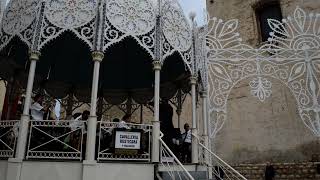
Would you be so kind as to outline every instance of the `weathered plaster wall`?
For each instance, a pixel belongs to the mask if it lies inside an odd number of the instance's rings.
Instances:
[[[207,0],[207,10],[211,17],[217,17],[224,20],[237,19],[239,20],[239,32],[244,42],[253,46],[256,46],[260,44],[259,39],[259,31],[257,28],[257,22],[255,13],[254,9],[259,2],[276,1],[274,0],[213,0],[214,4],[210,3],[211,0]],[[297,6],[298,6],[309,12],[311,11],[320,12],[320,2],[317,0],[279,0],[281,7],[283,17],[291,16]]]
[[[297,112],[294,98],[287,87],[274,80],[273,81],[272,96],[266,102],[262,103],[250,94],[250,89],[248,85],[249,80],[245,80],[237,85],[232,91],[228,101],[228,115],[227,122],[214,141],[214,148],[218,154],[231,163],[261,163],[269,160],[279,162],[309,161],[314,153],[318,152],[320,148],[320,142],[303,123]],[[244,42],[252,46],[256,47],[260,44],[259,40],[259,36],[254,8],[258,0],[214,0],[213,5],[207,0],[207,8],[211,16],[215,16],[224,20],[239,19],[239,31]],[[294,9],[299,6],[308,11],[320,12],[320,1],[312,0],[280,0],[283,17],[293,14]]]
[[[285,86],[276,81],[273,81],[272,96],[262,103],[250,94],[250,88],[247,81],[242,81],[237,87],[233,89],[230,95],[228,105],[228,118],[223,128],[216,138],[215,148],[218,154],[222,156],[226,161],[233,163],[259,163],[267,161],[281,162],[307,161],[311,160],[311,156],[319,151],[320,147],[317,143],[315,137],[308,128],[304,125],[297,112],[294,98]]]

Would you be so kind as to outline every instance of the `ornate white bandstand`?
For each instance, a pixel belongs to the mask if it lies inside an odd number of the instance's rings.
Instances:
[[[86,148],[85,157],[83,161],[83,179],[92,179],[93,173],[92,167],[97,166],[97,160],[113,158],[101,151],[96,158],[96,132],[106,131],[116,127],[111,124],[98,121],[97,112],[99,108],[99,94],[103,73],[100,69],[104,67],[103,63],[108,63],[108,53],[112,53],[112,49],[128,39],[132,39],[147,53],[153,64],[154,78],[152,85],[154,93],[152,109],[154,114],[152,125],[131,125],[134,127],[151,133],[151,151],[139,157],[130,157],[129,159],[144,160],[155,163],[160,163],[160,144],[164,150],[168,148],[160,138],[160,121],[159,117],[161,93],[177,94],[160,83],[160,77],[163,66],[172,59],[179,57],[184,62],[183,70],[189,73],[192,102],[192,132],[197,137],[196,100],[198,79],[205,79],[198,76],[195,48],[196,44],[194,39],[197,34],[196,26],[189,23],[177,1],[163,0],[156,1],[144,0],[137,1],[129,0],[45,0],[41,1],[35,0],[11,0],[8,5],[3,18],[0,34],[0,50],[9,54],[19,53],[11,49],[15,43],[23,41],[24,45],[17,49],[27,49],[29,60],[25,67],[29,68],[22,116],[20,121],[2,121],[3,127],[7,126],[18,132],[17,143],[13,143],[14,147],[9,146],[4,155],[9,157],[7,179],[21,179],[16,175],[23,174],[25,159],[82,159],[81,155],[83,148],[77,149],[62,141],[61,137],[80,130],[80,142],[84,135],[81,126],[87,123]],[[68,38],[72,40],[73,36],[77,37],[85,47],[78,51],[87,51],[91,52],[93,64],[92,76],[92,86],[88,88],[78,87],[91,92],[91,98],[88,102],[86,96],[71,94],[63,94],[62,90],[66,83],[60,80],[55,74],[53,65],[47,64],[50,50],[55,51],[54,44]],[[61,100],[62,105],[78,100],[84,102],[91,107],[88,122],[82,122],[77,128],[58,137],[48,132],[44,132],[43,128],[50,127],[56,128],[61,127],[68,127],[74,122],[70,121],[55,122],[46,120],[40,121],[30,120],[29,114],[32,96],[41,84],[37,81],[37,77],[43,77],[43,71],[47,72],[47,80],[55,79],[44,92]],[[69,152],[39,151],[39,148],[55,140],[73,150]],[[34,131],[39,131],[52,139],[47,142],[37,146],[32,145]],[[198,139],[193,137],[192,150],[192,163],[198,163]],[[176,102],[180,108],[176,111],[181,113],[181,99],[186,93],[178,89]],[[110,108],[102,98],[102,111]],[[131,103],[140,99],[134,98],[124,102]],[[170,156],[174,156],[169,148],[165,152]],[[117,157],[112,160],[122,159],[127,160],[129,157]],[[180,165],[176,157],[173,161]],[[64,61],[67,63],[69,57],[66,56]],[[69,75],[65,74],[64,78],[68,79]],[[207,114],[207,110],[203,110],[204,114]],[[99,131],[96,130],[99,123]],[[69,71],[75,70],[70,67]],[[142,94],[138,97],[147,96]],[[186,176],[191,176],[185,172]]]
[[[0,51],[9,54],[9,52],[19,52],[24,55],[29,54],[29,63],[23,62],[28,68],[25,98],[21,120],[17,121],[0,121],[0,127],[11,129],[7,132],[18,134],[17,144],[13,138],[10,143],[4,142],[7,150],[0,150],[0,156],[10,159],[6,161],[5,176],[6,180],[28,179],[27,172],[41,167],[48,168],[66,167],[57,169],[67,179],[103,179],[106,170],[110,175],[117,174],[124,178],[139,179],[146,179],[157,175],[151,162],[168,168],[171,179],[194,179],[162,139],[160,128],[160,101],[163,97],[163,93],[180,108],[182,100],[188,92],[176,89],[172,91],[170,84],[159,80],[165,64],[180,58],[184,65],[183,70],[188,76],[192,100],[192,163],[205,165],[216,175],[212,164],[221,166],[231,177],[244,178],[211,151],[209,140],[215,137],[227,118],[227,99],[233,87],[242,80],[250,78],[251,93],[262,102],[271,95],[272,84],[270,78],[278,80],[286,85],[295,97],[302,121],[316,136],[320,137],[320,25],[319,14],[307,14],[300,8],[296,9],[293,17],[289,17],[281,22],[270,19],[269,24],[273,31],[268,43],[256,49],[243,43],[237,30],[239,21],[233,20],[225,22],[217,18],[208,19],[207,25],[198,28],[194,20],[194,15],[190,15],[191,25],[185,16],[178,2],[174,0],[160,0],[156,1],[144,0],[11,0],[4,14],[0,34]],[[33,93],[41,86],[37,77],[47,75],[46,80],[53,79],[44,91],[60,100],[62,105],[73,103],[70,108],[70,113],[83,102],[90,107],[89,121],[78,124],[76,128],[70,132],[64,132],[63,136],[79,130],[82,144],[83,126],[87,123],[85,158],[82,162],[82,148],[67,152],[37,151],[38,146],[31,146],[33,130],[49,127],[69,127],[72,121],[57,122],[53,121],[30,121],[29,113]],[[130,112],[139,108],[133,103],[145,98],[154,104],[144,103],[152,109],[154,117],[151,124],[129,125],[150,135],[148,152],[136,157],[119,157],[106,153],[100,145],[101,133],[111,131],[116,125],[109,122],[101,122],[98,115],[112,107],[110,101],[116,101],[121,110],[125,106],[130,106]],[[150,91],[133,88],[129,98],[120,96],[124,93],[106,91],[101,85],[108,86],[104,69],[109,61],[113,59],[117,46],[130,50],[132,42],[127,39],[133,40],[151,61],[153,67],[151,89],[152,98]],[[70,56],[51,53],[70,40],[77,49],[71,56],[88,60],[89,56],[81,51],[90,52],[93,68],[89,71],[90,63],[68,61]],[[62,78],[54,69],[54,63],[47,63],[52,56],[61,57],[71,72],[76,71],[76,67],[86,67],[84,72],[78,72],[80,79],[61,70]],[[147,161],[144,165],[138,163],[134,166],[126,163],[119,165],[103,163],[99,160],[129,160]],[[66,83],[63,79],[67,79],[78,85],[76,93],[64,94]],[[29,159],[59,159],[64,161],[48,163],[33,161]],[[197,101],[202,102],[202,119],[197,119]],[[54,141],[70,146],[54,135],[44,132]],[[118,171],[130,168],[135,168],[126,174]],[[170,163],[159,157],[174,158]],[[91,92],[90,99],[80,91]],[[138,74],[143,68],[139,67],[131,75]],[[90,82],[92,87],[86,87],[82,81]],[[11,49],[13,42],[21,48]],[[99,96],[101,92],[107,94],[109,98]],[[79,160],[83,163],[70,162],[66,160]],[[202,124],[203,130],[197,127],[198,122]],[[95,132],[100,132],[99,140]],[[10,81],[10,75],[4,78]],[[177,114],[182,112],[178,107]],[[100,147],[95,146],[98,140]],[[89,75],[92,80],[85,79]],[[199,93],[202,100],[197,99]],[[179,71],[177,66],[173,70]],[[55,174],[53,178],[60,176]],[[72,176],[73,170],[76,175]]]

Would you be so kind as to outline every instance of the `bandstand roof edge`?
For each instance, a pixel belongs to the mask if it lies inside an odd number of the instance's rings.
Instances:
[[[31,51],[41,51],[48,42],[52,41],[61,36],[64,32],[69,31],[76,35],[78,38],[87,44],[91,51],[101,51],[105,52],[111,45],[118,43],[129,36],[134,38],[138,44],[148,52],[152,60],[157,59],[156,54],[157,49],[156,40],[160,38],[160,56],[163,61],[170,55],[178,51],[186,65],[191,71],[192,57],[192,29],[187,20],[179,3],[176,1],[163,0],[161,7],[161,27],[157,27],[158,8],[155,1],[149,0],[134,1],[126,0],[79,0],[75,1],[61,0],[11,0],[6,8],[0,33],[0,50],[6,46],[15,35],[27,44]]]
[[[297,7],[292,16],[287,17],[281,21],[271,19],[267,20],[272,31],[268,42],[256,48],[243,43],[238,32],[238,20],[234,19],[225,22],[215,17],[208,19],[207,33],[205,37],[206,48],[202,51],[208,70],[208,83],[211,119],[210,123],[211,127],[211,137],[213,138],[222,128],[227,118],[227,102],[230,92],[237,83],[245,79],[252,79],[249,84],[251,90],[251,94],[263,102],[272,94],[272,83],[269,79],[277,79],[289,88],[296,101],[298,111],[303,123],[318,137],[320,137],[320,13],[314,13],[307,14],[303,9]]]

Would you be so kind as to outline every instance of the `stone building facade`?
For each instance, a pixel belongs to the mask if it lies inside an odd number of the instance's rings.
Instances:
[[[223,128],[214,140],[213,146],[218,155],[231,164],[248,163],[263,163],[270,161],[279,163],[306,162],[313,160],[318,161],[320,160],[315,158],[320,149],[320,141],[303,123],[298,113],[294,98],[288,88],[275,80],[273,81],[272,94],[270,98],[262,103],[250,94],[249,79],[239,83],[232,91],[228,101],[228,118]],[[211,17],[216,17],[224,20],[239,19],[239,32],[245,44],[257,47],[261,44],[261,37],[257,18],[256,9],[267,3],[276,2],[273,0],[207,0],[207,9]],[[293,14],[296,7],[299,6],[307,12],[320,12],[320,1],[312,0],[278,0],[281,8],[282,17],[286,17]]]

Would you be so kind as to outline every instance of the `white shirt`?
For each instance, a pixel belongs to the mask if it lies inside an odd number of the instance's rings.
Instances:
[[[123,128],[130,129],[130,128],[126,123],[125,121],[121,120],[118,124],[118,128]]]
[[[87,133],[86,132],[86,130],[84,122],[80,121],[82,120],[82,115],[79,116],[71,122],[69,126],[70,126],[71,130],[74,131],[79,128],[82,128],[83,134]]]
[[[43,106],[38,103],[39,102],[36,102],[32,104],[30,108],[31,112],[31,116],[33,120],[43,120],[44,114],[45,113],[41,110],[43,110]]]
[[[182,136],[182,137],[184,141],[184,142],[189,143],[193,142],[192,141],[192,137],[191,130],[189,130],[189,131],[184,133]]]

